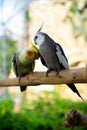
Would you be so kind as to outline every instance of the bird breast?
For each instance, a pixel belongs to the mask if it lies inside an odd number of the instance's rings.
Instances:
[[[55,52],[51,46],[43,45],[43,43],[40,47],[40,53],[44,60],[48,68],[52,68],[53,69],[58,68],[59,64],[58,59]]]

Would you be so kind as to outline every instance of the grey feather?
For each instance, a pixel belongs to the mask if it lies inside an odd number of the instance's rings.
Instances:
[[[37,32],[34,38],[35,45],[36,43],[39,47],[39,49],[41,57],[42,64],[46,66],[48,69],[46,73],[46,75],[47,77],[49,72],[54,70],[55,71],[58,73],[62,70],[65,69],[69,69],[69,66],[68,61],[62,48],[60,45],[60,44],[57,43],[50,37],[45,33],[41,32]],[[72,91],[76,93],[77,93],[77,95],[81,98],[82,98],[79,93],[74,84],[67,84]]]

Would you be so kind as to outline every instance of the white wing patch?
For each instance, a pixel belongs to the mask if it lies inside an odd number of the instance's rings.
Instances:
[[[56,53],[58,57],[60,64],[62,64],[63,65],[65,69],[69,69],[69,65],[65,57],[62,53],[62,52],[59,47],[60,46],[56,45]]]

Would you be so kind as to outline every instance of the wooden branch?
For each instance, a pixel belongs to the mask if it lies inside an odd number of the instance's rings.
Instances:
[[[66,122],[64,124],[65,127],[69,127],[73,129],[75,125],[76,126],[87,126],[87,115],[85,115],[75,110],[72,110],[66,114]]]
[[[17,86],[21,85],[32,86],[43,84],[59,84],[74,83],[87,83],[87,67],[83,67],[85,68],[72,69],[66,70],[62,70],[58,75],[54,72],[49,73],[49,75],[50,76],[46,77],[46,73],[44,72],[34,72],[34,73],[21,78],[20,84],[19,85],[18,78],[14,78],[0,79],[0,86]]]

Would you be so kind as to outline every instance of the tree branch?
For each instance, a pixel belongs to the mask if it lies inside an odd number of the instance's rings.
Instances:
[[[75,125],[76,126],[87,126],[87,115],[85,115],[75,110],[72,110],[66,114],[66,122],[64,124],[65,127],[69,127],[73,129]]]
[[[34,73],[21,78],[20,84],[19,85],[18,78],[14,78],[0,79],[0,86],[19,86],[21,85],[26,86],[24,85],[29,86],[33,86],[43,84],[59,84],[74,83],[87,83],[87,67],[82,67],[84,68],[72,69],[66,70],[62,70],[58,75],[54,72],[49,73],[49,75],[50,76],[46,77],[46,73],[44,72],[34,72]]]

